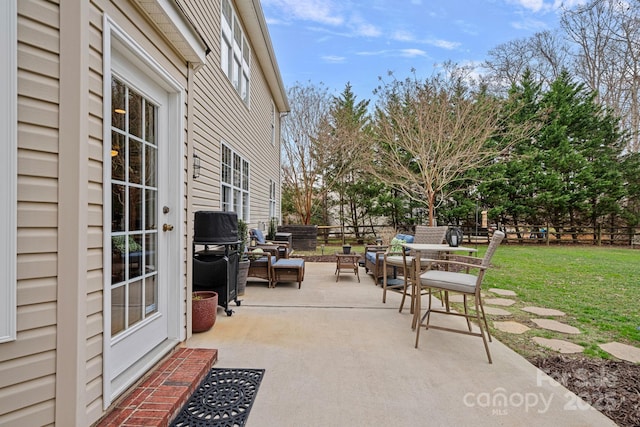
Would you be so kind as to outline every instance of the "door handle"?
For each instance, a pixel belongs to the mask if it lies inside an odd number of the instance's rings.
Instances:
[[[173,225],[168,224],[164,223],[162,228],[163,232],[172,231],[174,227],[173,226]]]

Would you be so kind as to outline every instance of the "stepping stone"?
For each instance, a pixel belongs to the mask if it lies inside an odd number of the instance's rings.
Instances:
[[[496,307],[484,306],[484,310],[486,314],[504,316],[508,316],[512,315],[512,313],[506,310]]]
[[[540,337],[534,337],[531,339],[539,345],[564,354],[573,353],[579,353],[583,351],[583,347],[579,345],[563,340],[555,339],[548,339]]]
[[[504,296],[515,296],[517,295],[514,291],[501,289],[495,288],[490,288],[489,291],[495,294],[496,294]]]
[[[536,325],[542,328],[563,333],[572,334],[580,334],[581,332],[576,328],[572,326],[559,322],[555,320],[547,319],[531,319]]]
[[[600,344],[599,347],[617,358],[634,363],[640,363],[640,349],[632,346],[616,342],[611,342],[604,344]]]
[[[521,334],[531,329],[530,328],[520,323],[513,321],[494,321],[493,326],[497,329],[504,332],[515,334]]]
[[[521,310],[531,313],[542,316],[565,316],[564,312],[558,310],[539,307],[535,307],[529,306],[530,307],[525,307]]]
[[[509,306],[514,305],[516,301],[511,299],[503,298],[488,298],[490,299],[485,299],[484,303],[487,304],[502,306]]]

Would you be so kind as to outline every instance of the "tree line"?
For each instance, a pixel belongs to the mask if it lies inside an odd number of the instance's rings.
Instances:
[[[629,4],[614,0],[597,0],[563,14],[562,34],[546,32],[492,49],[480,78],[471,67],[446,62],[434,75],[420,80],[413,71],[408,78],[398,79],[391,73],[380,79],[375,101],[357,99],[348,82],[339,96],[331,96],[323,84],[297,84],[287,90],[292,111],[283,122],[283,181],[282,208],[284,221],[308,224],[329,224],[332,217],[357,230],[385,219],[396,228],[409,227],[415,223],[475,225],[479,210],[487,211],[491,222],[502,224],[551,224],[555,229],[610,226],[635,228],[640,222],[640,166],[638,136],[638,60],[640,33],[640,2]],[[609,61],[618,58],[615,71]]]

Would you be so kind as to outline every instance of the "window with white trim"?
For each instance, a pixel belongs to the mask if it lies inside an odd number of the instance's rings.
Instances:
[[[247,221],[249,220],[249,162],[233,151],[230,147],[223,143],[221,157],[221,209],[224,211],[232,211],[238,213],[238,218]]]
[[[269,199],[269,218],[271,219],[277,217],[276,206],[276,183],[274,180],[270,180]]]
[[[0,199],[3,203],[0,209],[0,231],[3,237],[0,244],[0,342],[14,341],[16,337],[17,313],[16,283],[17,277],[16,269],[17,259],[17,213],[17,54],[17,0],[0,1],[0,29],[0,50],[3,54],[3,60],[0,66],[0,93],[4,93],[0,100],[0,132],[3,142],[0,146]]]
[[[250,74],[250,59],[251,53],[248,42],[245,36],[236,14],[229,0],[221,0],[221,68],[236,90],[245,104],[249,104]]]

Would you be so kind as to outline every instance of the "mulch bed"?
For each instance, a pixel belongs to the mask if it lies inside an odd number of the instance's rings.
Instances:
[[[534,365],[612,420],[621,427],[635,427],[640,425],[640,366],[629,362],[587,358],[582,356],[570,356],[558,355],[530,360]],[[579,402],[573,402],[575,407],[570,409],[580,409]]]

